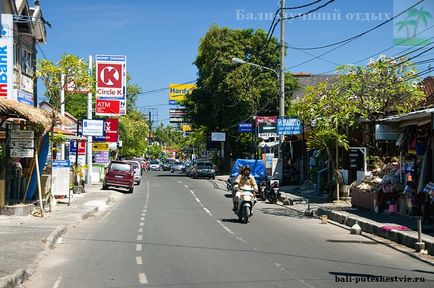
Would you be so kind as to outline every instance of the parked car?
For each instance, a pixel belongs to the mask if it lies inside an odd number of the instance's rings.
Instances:
[[[171,171],[172,173],[177,172],[181,173],[185,172],[185,168],[186,168],[184,163],[181,161],[178,160],[174,162],[171,167]]]
[[[105,175],[102,189],[105,190],[110,186],[124,188],[128,189],[129,193],[133,193],[134,187],[134,168],[132,163],[124,161],[111,161],[108,166]]]
[[[164,171],[170,171],[171,169],[171,167],[175,161],[175,159],[169,158],[165,160],[161,165],[161,169]]]
[[[134,170],[134,181],[138,184],[136,185],[140,185],[142,176],[142,171],[141,166],[139,161],[131,160],[127,161],[126,162],[132,163]]]
[[[149,163],[149,167],[151,171],[160,171],[161,169],[161,165],[159,160],[151,160]]]
[[[211,179],[215,179],[215,171],[213,163],[209,161],[197,161],[195,165],[194,166],[192,173],[193,173],[193,178],[197,179],[198,178],[203,177]]]

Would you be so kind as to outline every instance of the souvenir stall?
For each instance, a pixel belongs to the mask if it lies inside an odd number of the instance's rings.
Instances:
[[[425,223],[434,222],[433,187],[434,177],[433,164],[434,160],[433,155],[433,125],[432,116],[434,112],[434,108],[430,108],[413,112],[399,116],[394,116],[388,117],[382,120],[383,123],[397,125],[401,128],[401,133],[396,143],[399,148],[399,169],[394,169],[389,181],[383,183],[386,188],[388,183],[392,187],[399,193],[399,197],[394,204],[396,205],[397,213],[406,215],[417,216],[422,216]]]

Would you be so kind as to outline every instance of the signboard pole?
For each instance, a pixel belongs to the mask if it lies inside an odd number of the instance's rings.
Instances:
[[[64,90],[65,84],[65,74],[62,73],[61,75],[60,100],[60,108],[61,116],[64,117],[65,117],[65,88]],[[65,144],[63,141],[61,144],[61,155],[60,160],[65,160]],[[62,132],[63,134],[64,127],[63,123],[61,126]]]
[[[87,167],[88,165],[87,173],[87,177],[86,181],[88,185],[92,183],[91,179],[92,169],[92,151],[93,153],[92,146],[92,136],[88,136],[87,143],[87,151],[86,149],[87,157]],[[92,119],[92,93],[90,89],[88,93],[87,106],[87,117],[88,119]],[[89,55],[89,59],[88,64],[89,74],[92,75],[92,55]],[[77,144],[77,149],[78,149],[78,145]]]

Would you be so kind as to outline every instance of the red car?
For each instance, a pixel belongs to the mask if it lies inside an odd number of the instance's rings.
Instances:
[[[126,188],[128,189],[129,193],[133,193],[134,187],[134,168],[132,164],[128,162],[120,161],[111,161],[107,169],[104,180],[103,185],[103,190],[108,189],[109,186],[117,187]]]

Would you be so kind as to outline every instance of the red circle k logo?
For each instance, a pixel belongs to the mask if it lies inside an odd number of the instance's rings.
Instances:
[[[122,88],[122,64],[99,64],[98,67],[98,86],[100,87],[117,88]]]

